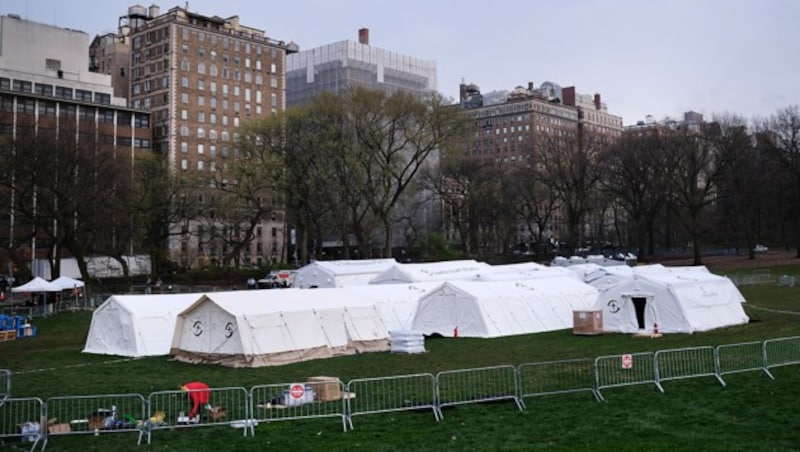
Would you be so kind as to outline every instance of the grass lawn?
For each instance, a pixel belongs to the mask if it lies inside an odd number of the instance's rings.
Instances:
[[[605,403],[597,403],[589,393],[526,398],[527,410],[520,412],[511,401],[444,408],[444,419],[437,423],[430,410],[354,417],[355,430],[343,433],[339,419],[289,421],[258,425],[255,437],[242,438],[242,431],[226,427],[155,432],[149,450],[341,450],[529,450],[533,449],[584,450],[800,450],[800,365],[774,369],[775,381],[757,372],[725,376],[728,386],[724,388],[711,377],[664,382],[665,395],[648,385],[604,390]],[[707,345],[728,344],[800,335],[800,287],[779,287],[773,284],[742,287],[752,321],[748,325],[692,335],[666,335],[657,339],[635,338],[627,335],[575,336],[569,331],[491,339],[427,339],[427,353],[416,355],[375,353],[306,362],[277,367],[239,369],[179,363],[166,356],[131,360],[81,353],[91,317],[89,312],[64,313],[48,319],[36,319],[38,337],[0,343],[0,367],[13,370],[12,393],[15,397],[34,396],[46,399],[53,396],[149,392],[174,389],[181,383],[195,379],[205,381],[213,387],[250,386],[305,380],[314,375],[336,376],[344,380],[488,366],[536,362]],[[126,450],[136,448],[136,436],[131,434],[51,438],[47,450]],[[11,450],[23,450],[23,442],[0,445]],[[797,315],[774,311],[794,311]]]

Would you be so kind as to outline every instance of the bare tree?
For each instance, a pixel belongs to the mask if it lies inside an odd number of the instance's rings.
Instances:
[[[542,181],[560,201],[566,222],[568,252],[573,252],[583,239],[583,226],[587,213],[592,210],[601,176],[599,161],[606,143],[604,137],[586,131],[580,135],[567,132],[562,135],[550,135],[543,137],[543,143],[538,149],[538,157],[541,169],[540,173]]]
[[[602,160],[603,164],[601,183],[602,190],[609,194],[614,203],[621,207],[633,225],[635,241],[640,259],[645,261],[645,256],[649,254],[648,241],[652,247],[651,231],[657,214],[662,209],[666,199],[669,162],[670,154],[664,151],[657,129],[653,129],[644,135],[625,135],[617,142],[608,148]]]
[[[785,214],[790,221],[794,234],[793,238],[797,252],[797,257],[800,257],[800,108],[796,106],[791,106],[779,111],[765,122],[766,127],[761,134],[764,139],[764,147],[769,154],[780,166],[788,182],[786,186],[787,191],[784,195],[787,201]]]

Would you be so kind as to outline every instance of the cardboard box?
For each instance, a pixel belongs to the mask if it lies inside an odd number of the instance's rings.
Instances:
[[[316,394],[316,401],[328,401],[341,400],[342,398],[341,383],[339,379],[335,377],[319,376],[310,377],[308,382]]]
[[[603,330],[602,315],[602,311],[573,311],[573,334],[578,335],[593,335],[602,334]]]
[[[0,331],[0,342],[10,341],[16,339],[16,330],[8,330],[4,331]]]
[[[48,433],[51,434],[67,433],[71,432],[71,427],[69,423],[56,423],[48,425]]]

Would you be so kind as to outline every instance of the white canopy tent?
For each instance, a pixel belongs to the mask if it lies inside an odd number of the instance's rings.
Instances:
[[[473,260],[457,260],[453,261],[446,261],[408,264],[396,263],[371,279],[370,284],[409,284],[425,282],[437,282],[471,279],[482,273],[492,272],[491,265]]]
[[[488,338],[521,334],[526,334],[572,328],[573,310],[589,310],[595,305],[598,294],[597,290],[573,278],[567,277],[554,277],[512,281],[499,281],[490,283],[471,281],[449,281],[425,295],[420,300],[411,328],[426,335],[437,334],[448,337],[457,336]]]
[[[335,295],[340,289],[303,290],[290,288],[282,290],[259,290],[228,293],[207,293],[178,315],[171,351],[179,361],[197,363],[213,363],[236,367],[255,367],[286,364],[306,360],[363,352],[389,350],[389,334],[376,307],[367,300],[351,297],[345,300]]]
[[[293,287],[300,288],[319,288],[342,287],[368,284],[371,279],[384,270],[397,263],[394,258],[387,259],[351,260],[316,261],[312,262],[297,270],[294,280]]]
[[[58,285],[54,284],[42,278],[37,276],[26,283],[22,285],[12,288],[12,293],[24,293],[47,292],[59,292],[63,289]]]
[[[170,347],[178,314],[199,298],[203,294],[188,294],[140,295],[112,295],[93,312],[91,323],[83,352],[88,353],[134,357],[168,355],[170,351]]]
[[[745,300],[738,288],[727,278],[710,273],[705,267],[666,267],[659,265],[635,267],[602,267],[585,275],[586,281],[600,291],[597,308],[603,310],[603,327],[604,331],[629,333],[642,332],[677,333],[694,333],[723,327],[746,324],[749,320],[741,305]]]
[[[51,283],[59,286],[63,290],[67,290],[81,288],[85,286],[85,284],[83,281],[66,276],[61,276],[51,281]]]

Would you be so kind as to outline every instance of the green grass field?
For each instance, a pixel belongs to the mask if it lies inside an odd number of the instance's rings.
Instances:
[[[444,420],[436,422],[430,410],[354,417],[355,430],[344,433],[338,419],[287,421],[258,425],[255,437],[242,437],[242,430],[222,427],[155,432],[151,446],[140,446],[147,450],[354,450],[377,451],[410,450],[692,450],[800,450],[800,365],[773,369],[774,381],[757,372],[727,375],[725,389],[711,377],[665,382],[665,395],[648,385],[604,390],[606,402],[598,403],[587,393],[526,398],[527,410],[519,412],[513,402],[474,404],[444,409]],[[728,344],[800,335],[800,287],[781,287],[772,284],[742,287],[751,321],[748,325],[692,335],[667,335],[656,339],[631,337],[627,335],[575,336],[568,330],[542,334],[491,339],[427,339],[427,353],[415,355],[374,353],[255,369],[239,369],[179,363],[166,356],[132,360],[81,354],[91,317],[89,312],[64,313],[48,319],[36,319],[38,337],[0,343],[0,367],[13,370],[12,393],[15,397],[36,396],[45,400],[52,396],[150,392],[175,389],[181,383],[196,379],[206,381],[213,387],[251,387],[255,385],[301,381],[315,375],[336,376],[343,380],[491,366],[579,358],[706,345]],[[128,450],[136,448],[136,435],[127,434],[51,438],[46,450]],[[6,442],[0,449],[24,450],[26,443]],[[774,310],[798,312],[795,316]]]

